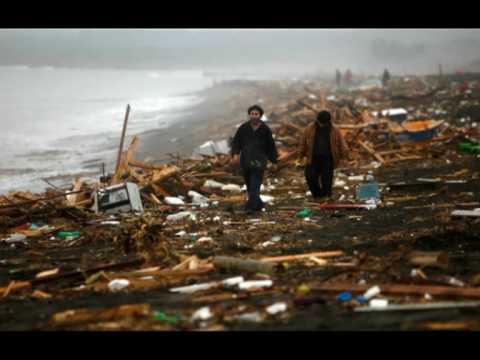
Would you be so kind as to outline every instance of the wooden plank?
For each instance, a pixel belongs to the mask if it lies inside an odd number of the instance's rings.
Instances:
[[[313,256],[316,257],[320,258],[337,257],[343,256],[346,254],[342,251],[329,251],[325,252],[316,252],[304,254],[269,257],[261,258],[260,261],[267,262],[283,262],[294,261],[298,260],[307,259]]]
[[[112,321],[116,319],[128,317],[144,317],[151,314],[152,310],[150,304],[128,304],[112,308],[102,309],[90,309],[86,308],[63,311],[63,312],[56,313],[52,316],[52,320],[56,323],[63,324],[74,324],[89,322],[99,322]]]
[[[410,160],[419,160],[424,159],[424,157],[412,155],[412,156],[403,157],[398,159],[394,159],[387,161],[391,163],[396,162]]]
[[[128,162],[133,159],[133,155],[139,142],[139,140],[138,136],[135,136],[129,146],[126,153],[123,154],[120,161],[117,169],[111,181],[111,185],[115,185],[115,184],[119,183],[122,176],[128,169]]]
[[[165,165],[156,165],[150,164],[136,160],[132,159],[129,159],[128,162],[129,165],[133,167],[136,167],[148,170],[163,170],[165,167]]]
[[[304,127],[302,127],[290,122],[282,122],[282,124],[286,127],[294,130],[298,132],[303,133],[304,129]]]
[[[138,258],[137,259],[129,260],[123,262],[104,265],[99,266],[88,269],[82,270],[74,270],[69,272],[61,273],[57,274],[34,279],[30,281],[16,282],[10,283],[8,286],[0,288],[0,295],[4,296],[14,290],[24,289],[30,287],[30,286],[48,282],[66,278],[76,277],[80,277],[88,273],[94,273],[103,270],[111,269],[128,266],[132,266],[140,264],[144,262],[144,259]]]
[[[373,150],[373,149],[366,144],[362,141],[361,140],[357,140],[357,143],[368,152],[373,156],[380,162],[383,164],[387,163],[386,162],[384,158]]]
[[[31,286],[31,282],[27,281],[12,281],[5,287],[0,288],[0,293],[3,297],[7,297],[12,291],[17,290],[28,288]]]
[[[0,209],[9,209],[19,207],[26,205],[30,205],[40,201],[47,201],[55,199],[60,197],[64,197],[70,194],[79,193],[85,193],[91,191],[89,190],[79,190],[81,191],[71,192],[65,193],[36,199],[18,203],[8,205],[4,205],[0,206]]]
[[[196,174],[192,173],[193,174],[189,174],[189,176],[200,178],[206,177],[210,177],[212,178],[222,176],[228,176],[232,173],[219,171],[219,172],[200,173]]]
[[[119,148],[115,170],[116,174],[119,169],[121,160],[121,156],[123,149],[124,140],[128,121],[128,119],[130,111],[130,106],[128,103],[126,110],[124,121],[122,129],[122,133],[121,135]]]
[[[74,193],[66,196],[66,201],[69,206],[75,206],[77,202],[78,193]],[[81,188],[81,182],[79,177],[78,176],[75,180],[73,190],[71,191],[75,192],[79,191]]]
[[[154,183],[150,184],[150,185],[154,191],[157,196],[162,196],[166,197],[167,196],[171,196],[170,193],[169,193],[160,186],[157,184],[152,184]]]
[[[213,261],[213,263],[216,268],[228,270],[236,272],[243,272],[262,273],[269,274],[275,272],[275,265],[269,263],[264,261],[260,261],[249,259],[242,259],[233,257],[223,256],[216,256]]]
[[[408,256],[408,260],[411,264],[422,267],[426,267],[428,266],[433,267],[437,267],[443,269],[448,269],[449,259],[447,252],[440,252],[412,251]]]
[[[154,195],[156,194],[151,193],[150,196],[155,203],[159,205],[162,205],[162,202]]]

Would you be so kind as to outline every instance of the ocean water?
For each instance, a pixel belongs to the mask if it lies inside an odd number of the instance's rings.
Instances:
[[[0,194],[21,190],[41,191],[49,186],[41,179],[46,178],[53,183],[62,175],[99,171],[99,163],[105,162],[108,170],[112,170],[114,166],[127,103],[131,105],[125,148],[133,135],[154,129],[165,128],[177,120],[192,106],[202,101],[201,97],[194,93],[211,85],[211,80],[203,76],[201,71],[168,71],[62,69],[49,67],[33,68],[22,66],[0,67],[0,143],[2,151],[0,158]]]

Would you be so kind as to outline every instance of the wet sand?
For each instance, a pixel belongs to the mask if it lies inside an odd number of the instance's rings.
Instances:
[[[237,125],[247,120],[247,108],[258,100],[258,94],[254,89],[255,85],[251,83],[237,82],[230,82],[217,85],[197,93],[204,98],[203,102],[186,110],[186,114],[178,118],[178,120],[168,128],[150,131],[140,134],[140,144],[136,152],[135,157],[140,160],[148,159],[156,163],[163,163],[170,159],[169,154],[179,155],[183,157],[189,157],[195,148],[210,140],[222,140],[233,136]]]

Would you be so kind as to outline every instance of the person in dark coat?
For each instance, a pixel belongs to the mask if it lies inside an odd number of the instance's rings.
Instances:
[[[339,87],[340,87],[341,83],[342,74],[341,74],[340,70],[337,69],[336,72],[336,86]]]
[[[384,88],[387,87],[391,77],[389,72],[386,68],[382,76],[382,84]]]
[[[245,206],[246,212],[252,212],[261,210],[265,205],[260,197],[260,190],[263,179],[264,172],[268,161],[277,164],[278,154],[271,130],[261,119],[264,113],[263,109],[257,105],[253,105],[248,110],[249,120],[244,123],[238,128],[232,141],[231,153],[232,155],[232,164],[237,165],[241,167],[248,194],[248,200]]]

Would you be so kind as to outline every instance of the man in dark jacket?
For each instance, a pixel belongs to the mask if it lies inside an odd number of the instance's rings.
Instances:
[[[250,119],[239,127],[232,141],[232,163],[241,167],[246,185],[248,194],[248,200],[245,206],[245,210],[249,212],[257,211],[262,209],[265,206],[260,197],[260,190],[263,178],[264,171],[267,165],[268,160],[276,165],[278,154],[271,130],[261,119],[264,113],[263,109],[257,105],[253,105],[248,110],[249,117]]]
[[[384,88],[387,87],[390,80],[390,74],[387,69],[385,69],[382,77],[382,84]]]
[[[336,86],[339,87],[340,87],[341,83],[342,74],[341,73],[337,68],[336,73]]]

